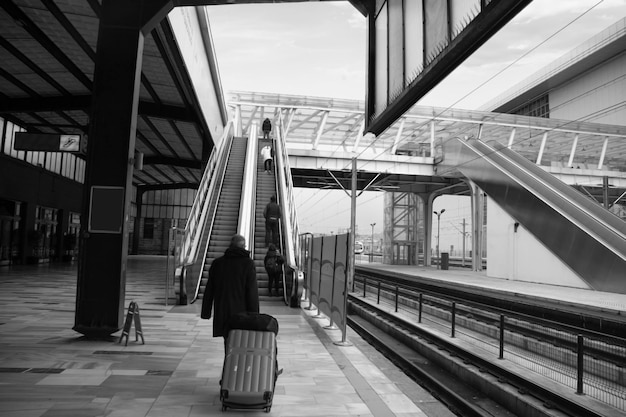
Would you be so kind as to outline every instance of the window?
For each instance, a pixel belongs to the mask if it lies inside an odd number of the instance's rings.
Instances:
[[[153,239],[154,237],[154,227],[155,225],[154,218],[146,218],[145,220],[144,218],[143,238],[146,239]]]
[[[550,118],[549,103],[549,98],[547,94],[546,94],[534,100],[519,108],[512,113],[516,114],[523,115],[534,117]]]

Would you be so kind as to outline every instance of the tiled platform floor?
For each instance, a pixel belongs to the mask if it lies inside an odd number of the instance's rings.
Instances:
[[[211,337],[212,322],[199,319],[199,305],[181,306],[165,306],[164,289],[165,259],[157,257],[131,257],[128,263],[126,307],[132,299],[139,304],[145,344],[137,343],[132,329],[128,346],[118,343],[119,332],[108,340],[87,340],[73,330],[76,286],[76,265],[23,266],[0,269],[0,417],[26,417],[106,417],[233,416],[269,415],[261,411],[221,411],[218,392],[223,356],[223,339]],[[451,417],[452,413],[349,329],[346,338],[354,345],[346,347],[332,343],[341,340],[341,331],[324,329],[329,321],[312,318],[312,311],[289,308],[277,302],[263,302],[260,310],[278,317],[280,328],[278,339],[279,365],[285,370],[278,380],[271,416],[408,416]]]

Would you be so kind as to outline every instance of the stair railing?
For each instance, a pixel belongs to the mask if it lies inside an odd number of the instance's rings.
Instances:
[[[298,265],[299,243],[300,245],[298,224],[291,172],[284,133],[284,122],[282,112],[279,112],[277,127],[275,130],[276,141],[274,150],[275,156],[277,191],[278,202],[281,208],[283,214],[280,226],[284,244],[282,251],[284,255],[286,265],[292,273],[291,282],[291,293],[284,292],[285,297],[289,297],[288,303],[292,306],[297,306],[301,297],[303,288],[303,274]],[[283,286],[286,287],[286,279],[283,282]],[[285,279],[287,276],[287,271],[285,271]]]
[[[206,219],[208,205],[215,193],[215,189],[218,185],[216,181],[212,181],[215,177],[215,173],[225,166],[226,158],[224,156],[230,148],[229,144],[233,138],[234,128],[232,121],[228,121],[221,139],[218,144],[213,150],[208,160],[191,209],[190,214],[185,227],[185,235],[182,246],[180,264],[187,265],[194,263],[198,255],[198,246],[201,239],[203,227]]]
[[[192,291],[193,287],[187,290],[186,275],[191,266],[198,264],[198,257],[202,253],[202,263],[206,254],[206,247],[201,248],[200,244],[205,233],[212,233],[206,227],[211,227],[212,221],[208,222],[207,219],[213,219],[217,206],[216,202],[219,198],[224,174],[234,135],[235,127],[232,121],[228,121],[221,138],[209,157],[186,224],[178,262],[177,275],[179,275],[181,291]],[[202,268],[199,268],[196,287],[193,295],[193,301],[197,297]],[[186,304],[186,294],[180,294],[181,303]]]
[[[258,129],[256,123],[252,123],[248,133],[248,138],[241,195],[241,200],[237,233],[245,237],[249,249],[252,257],[254,257],[255,207],[256,209],[256,189],[258,138]]]

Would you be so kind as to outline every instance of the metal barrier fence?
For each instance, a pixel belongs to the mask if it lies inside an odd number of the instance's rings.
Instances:
[[[355,295],[393,307],[394,311],[410,317],[422,324],[454,338],[459,338],[483,350],[485,354],[501,360],[507,360],[572,389],[578,395],[587,395],[619,410],[626,411],[626,340],[585,331],[550,321],[514,313],[503,314],[487,306],[463,302],[417,291],[401,285],[391,284],[379,279],[355,276]]]

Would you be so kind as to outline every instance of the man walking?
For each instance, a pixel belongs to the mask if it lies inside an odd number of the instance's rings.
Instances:
[[[272,196],[269,203],[266,206],[263,213],[265,220],[265,227],[266,231],[265,238],[265,242],[266,248],[272,243],[278,246],[279,242],[279,236],[278,227],[279,221],[282,216],[281,210],[279,206],[276,201],[276,197]]]
[[[203,298],[201,313],[201,319],[211,319],[212,305],[214,305],[213,337],[223,336],[226,348],[226,343],[229,318],[241,312],[259,312],[258,284],[256,278],[256,270],[254,262],[250,257],[250,252],[245,249],[246,242],[244,237],[240,235],[234,235],[231,239],[230,245],[225,251],[224,255],[214,260],[211,264]]]

